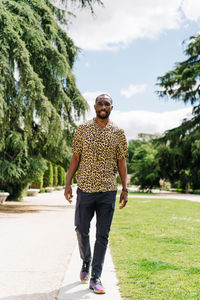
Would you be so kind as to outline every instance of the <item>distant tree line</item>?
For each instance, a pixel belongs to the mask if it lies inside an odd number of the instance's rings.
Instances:
[[[152,135],[144,134],[139,134],[138,139],[132,140],[129,143],[129,156],[127,161],[128,173],[132,174],[131,179],[132,184],[140,186],[140,189],[150,190],[154,187],[160,187],[160,182],[161,178],[165,182],[170,182],[172,188],[179,189],[183,191],[190,190],[190,189],[195,190],[200,189],[200,139],[199,132],[195,139],[193,135],[183,139],[176,137],[173,141],[170,135],[173,130],[171,130],[162,137],[156,137]]]

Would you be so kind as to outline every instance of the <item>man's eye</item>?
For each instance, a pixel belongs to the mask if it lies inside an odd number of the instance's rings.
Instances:
[[[99,103],[96,105],[101,106],[103,106],[104,105],[108,107],[111,105],[108,103],[102,104],[104,103]]]

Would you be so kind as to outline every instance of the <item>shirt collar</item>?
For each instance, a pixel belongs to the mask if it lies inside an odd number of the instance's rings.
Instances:
[[[96,118],[93,118],[93,123],[96,128],[102,131],[103,130],[104,130],[110,127],[111,123],[111,122],[109,119],[108,122],[104,128],[102,129],[101,130],[96,121]]]

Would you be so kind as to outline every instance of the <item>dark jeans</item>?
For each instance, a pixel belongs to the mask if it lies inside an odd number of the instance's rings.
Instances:
[[[116,191],[112,191],[92,193],[86,193],[77,188],[77,200],[75,214],[75,223],[79,247],[80,253],[82,260],[87,261],[91,261],[91,251],[90,246],[89,235],[90,223],[93,217],[96,211],[96,238],[92,262],[92,271],[91,275],[97,277],[101,276],[105,255],[107,247],[109,234],[115,207]]]

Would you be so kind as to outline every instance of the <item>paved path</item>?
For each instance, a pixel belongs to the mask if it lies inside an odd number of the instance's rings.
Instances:
[[[73,224],[74,205],[69,205],[64,198],[63,191],[59,192],[54,192],[50,194],[40,194],[36,197],[26,197],[23,202],[8,202],[0,206],[0,299],[9,300],[41,300],[46,299],[50,300],[55,299],[59,292],[65,273],[75,246],[76,240]]]
[[[0,300],[47,300],[60,299],[64,300],[95,299],[99,296],[90,291],[87,285],[80,284],[79,279],[79,275],[81,266],[74,228],[74,206],[75,198],[71,205],[66,201],[63,195],[63,191],[59,191],[51,193],[39,194],[35,197],[25,197],[22,202],[7,202],[3,205],[0,205],[0,240],[1,244],[0,251]],[[104,276],[101,278],[105,280],[105,287],[110,291],[106,294],[101,296],[106,300],[114,296],[116,300],[121,299],[117,285],[117,280],[109,249],[108,251],[105,263]]]

